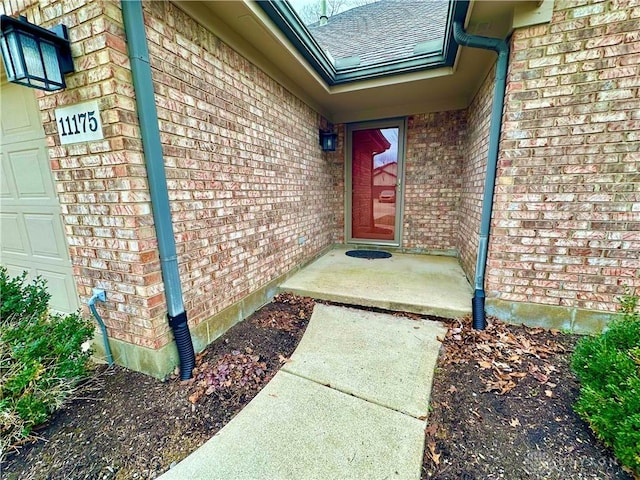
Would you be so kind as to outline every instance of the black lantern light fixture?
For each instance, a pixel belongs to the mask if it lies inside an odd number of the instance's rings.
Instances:
[[[337,135],[332,128],[328,130],[320,130],[319,135],[319,142],[321,146],[323,151],[336,151]]]
[[[64,75],[74,71],[67,28],[63,25],[57,25],[51,31],[28,22],[25,16],[21,16],[17,19],[3,14],[0,18],[0,45],[8,81],[46,91],[53,91],[62,89],[66,87]]]

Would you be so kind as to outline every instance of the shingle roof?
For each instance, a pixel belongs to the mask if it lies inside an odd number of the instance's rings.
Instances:
[[[330,17],[325,25],[314,24],[308,25],[308,29],[322,48],[333,58],[336,68],[355,66],[366,66],[394,60],[409,58],[417,53],[424,53],[440,49],[446,26],[449,4],[448,0],[382,0],[352,9]]]

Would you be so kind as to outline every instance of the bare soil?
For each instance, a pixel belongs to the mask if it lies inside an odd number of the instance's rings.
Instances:
[[[37,432],[37,440],[12,452],[0,469],[0,478],[9,480],[44,479],[154,479],[201,445],[237,414],[260,390],[294,351],[308,324],[315,301],[284,294],[230,330],[199,355],[194,381],[182,384],[175,375],[163,382],[119,367],[99,367],[78,398],[66,405]],[[434,379],[422,477],[426,479],[631,479],[593,436],[588,427],[571,409],[579,390],[568,365],[576,336],[495,323],[482,333],[471,330],[469,321],[446,321],[449,328]]]

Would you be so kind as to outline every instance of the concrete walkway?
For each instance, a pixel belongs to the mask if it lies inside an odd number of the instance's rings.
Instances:
[[[370,306],[395,311],[403,311],[449,318],[461,317],[471,313],[471,300],[473,292],[456,257],[394,253],[391,258],[371,260],[350,257],[344,254],[348,249],[343,247],[332,250],[298,272],[280,286],[280,290],[314,298],[352,305]]]
[[[428,403],[434,369],[440,345],[438,338],[447,332],[440,322],[416,320],[347,308],[317,304],[304,337],[290,360],[249,404],[208,442],[161,477],[165,480],[177,479],[266,480],[334,480],[399,479],[416,480],[420,479]]]

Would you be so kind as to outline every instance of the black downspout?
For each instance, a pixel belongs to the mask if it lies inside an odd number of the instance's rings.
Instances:
[[[143,147],[153,214],[168,312],[168,320],[175,338],[180,362],[180,380],[192,379],[192,371],[195,366],[195,355],[182,296],[175,241],[171,216],[164,163],[152,77],[142,7],[140,0],[121,0],[122,13],[130,61]]]
[[[495,77],[494,92],[490,122],[487,169],[484,188],[478,250],[475,276],[474,281],[474,296],[472,300],[473,329],[483,330],[486,326],[484,281],[488,251],[489,236],[493,204],[501,127],[507,76],[509,53],[509,45],[506,40],[497,39],[469,34],[465,32],[461,21],[455,21],[453,27],[454,39],[459,45],[492,50],[498,54]]]

